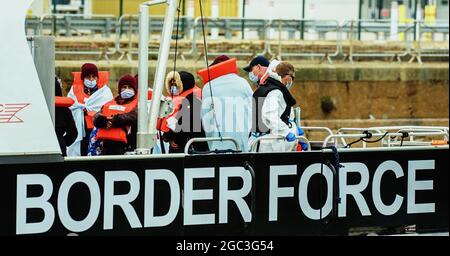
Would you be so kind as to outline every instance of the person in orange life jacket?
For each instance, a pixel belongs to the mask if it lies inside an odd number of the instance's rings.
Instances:
[[[293,115],[292,111],[292,107],[296,105],[296,101],[289,91],[286,85],[282,81],[288,82],[287,75],[284,75],[283,79],[275,77],[271,76],[273,72],[267,68],[256,65],[251,68],[251,73],[260,80],[260,85],[253,95],[255,103],[254,108],[254,112],[256,116],[253,121],[253,130],[250,143],[260,136],[275,137],[283,136],[286,141],[278,141],[274,140],[261,142],[260,152],[281,152],[292,151],[295,147],[297,128],[290,121]],[[293,72],[288,74],[294,76],[293,67],[289,64]]]
[[[82,72],[81,77],[84,82],[84,93],[88,95],[91,95],[95,93],[98,89],[97,81],[99,76],[98,73],[98,69],[96,65],[89,63],[87,63],[82,66]],[[81,143],[81,153],[82,157],[87,155],[87,151],[89,144],[89,136],[92,131],[92,129],[88,129],[87,125],[85,123],[85,128],[87,134],[89,134],[85,137],[84,137]],[[86,116],[87,115],[87,111],[85,110],[84,112]]]
[[[196,87],[194,76],[190,73],[182,71],[180,72],[172,72],[167,75],[166,82],[166,89],[170,97],[172,97],[176,104],[180,104],[176,113],[167,119],[167,127],[170,129],[162,135],[163,140],[170,143],[169,153],[184,153],[184,149],[187,142],[193,138],[204,138],[205,134],[201,120],[200,114],[201,106],[201,100],[195,92]],[[207,142],[203,143],[197,143],[193,144],[193,150],[201,152],[205,152],[209,150]]]
[[[252,99],[253,91],[247,80],[238,75],[237,59],[223,55],[216,58],[209,68],[198,71],[198,75],[202,78],[204,85],[202,92],[202,109],[201,116],[207,138],[229,137],[234,139],[242,152],[248,152],[248,140],[251,129],[251,121]],[[226,150],[235,149],[235,145],[229,141],[221,141],[217,140],[208,142],[210,150]]]
[[[69,156],[86,156],[88,152],[89,142],[90,135],[93,129],[92,118],[91,114],[88,112],[94,113],[100,110],[103,105],[113,99],[113,96],[111,91],[106,84],[99,84],[99,72],[97,66],[91,63],[85,63],[81,69],[81,79],[84,84],[74,84],[69,92],[68,96],[74,99],[75,103],[71,108],[78,132],[77,138],[74,144],[70,145],[67,152]]]
[[[136,79],[130,75],[125,75],[119,80],[118,87],[119,94],[115,99],[104,105],[101,111],[94,116],[94,125],[99,128],[97,139],[103,140],[103,146],[102,155],[122,155],[128,152],[136,150],[137,123],[138,111],[138,88]]]
[[[63,156],[67,156],[67,146],[73,144],[78,134],[78,132],[71,112],[69,108],[71,105],[64,102],[71,98],[63,97],[62,93],[61,86],[59,79],[55,76],[55,96],[57,97],[55,101],[55,130],[60,147]],[[73,99],[72,102],[73,105]]]

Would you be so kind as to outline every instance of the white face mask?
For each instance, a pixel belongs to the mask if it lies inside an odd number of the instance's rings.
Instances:
[[[293,84],[293,82],[290,82],[286,84],[287,89],[290,90],[292,88]]]
[[[177,87],[176,86],[172,86],[170,89],[170,91],[171,95],[176,96],[180,95],[179,94],[179,91]]]
[[[84,85],[88,88],[92,89],[96,87],[97,85],[97,81],[95,80],[91,81],[87,79],[84,80]]]
[[[135,96],[135,94],[134,90],[130,89],[126,89],[122,90],[121,94],[121,98],[124,99],[129,99]]]
[[[253,72],[249,72],[249,79],[253,82],[257,83],[259,81],[259,77],[255,75],[254,74]]]

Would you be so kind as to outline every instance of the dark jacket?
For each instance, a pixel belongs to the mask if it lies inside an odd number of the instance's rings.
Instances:
[[[286,103],[286,108],[282,115],[280,119],[289,126],[289,120],[291,112],[291,108],[296,105],[296,101],[287,88],[279,81],[270,77],[267,79],[265,84],[259,86],[257,90],[254,92],[253,96],[256,108],[252,108],[254,119],[253,117],[253,121],[252,132],[265,133],[270,132],[268,128],[264,124],[262,120],[262,108],[264,104],[266,98],[269,93],[274,90],[280,90]]]
[[[184,153],[184,149],[188,141],[194,138],[202,138],[206,137],[201,120],[200,112],[201,108],[201,101],[195,97],[193,93],[190,93],[186,98],[175,118],[178,120],[176,131],[171,131],[164,133],[163,140],[175,143],[178,147],[175,148],[171,146],[169,152],[170,153]],[[206,143],[197,143],[193,144],[193,148],[195,151],[204,152],[209,150],[208,144]],[[186,123],[183,123],[183,117],[189,117],[189,120],[185,120]]]
[[[73,117],[71,110],[68,108],[59,107],[55,107],[55,130],[61,151],[63,156],[67,155],[66,147],[72,145],[75,141],[78,135],[78,133]],[[55,78],[55,96],[62,96],[62,92],[60,84],[57,78]]]
[[[103,145],[102,155],[123,155],[127,152],[133,151],[136,149],[137,139],[137,127],[138,109],[137,107],[129,113],[114,115],[111,121],[113,128],[123,128],[127,133],[127,139],[128,143],[117,142],[117,141],[104,140]],[[106,128],[107,124],[107,119],[101,114],[102,110],[94,116],[94,125],[98,128]],[[130,100],[126,101],[119,99],[120,95],[115,101],[120,105],[127,104]],[[127,127],[131,127],[130,133],[128,133]]]
[[[61,150],[63,156],[67,156],[66,147],[72,145],[75,141],[78,135],[78,132],[70,109],[57,107],[55,110],[55,130]]]

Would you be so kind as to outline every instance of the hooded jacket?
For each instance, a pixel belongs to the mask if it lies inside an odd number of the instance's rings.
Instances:
[[[122,114],[118,114],[113,116],[111,121],[112,127],[117,128],[121,128],[125,130],[127,134],[127,143],[119,142],[118,141],[104,140],[103,145],[102,155],[122,155],[128,152],[136,150],[137,138],[137,127],[138,109],[137,107],[130,112]],[[128,99],[123,99],[119,94],[114,100],[118,105],[122,105],[127,104],[136,99],[137,95],[137,84],[135,78],[127,75],[123,77],[119,80],[119,91],[120,93],[124,85],[131,85],[135,92],[135,97]],[[107,120],[101,113],[103,109],[94,116],[94,125],[98,128],[106,128],[107,124]]]
[[[171,153],[183,153],[187,142],[193,138],[204,138],[205,134],[201,120],[200,114],[201,110],[201,99],[195,95],[195,87],[195,79],[191,73],[180,71],[182,72],[172,72],[168,74],[166,81],[166,89],[170,95],[171,92],[170,87],[172,85],[177,86],[178,91],[182,93],[191,90],[193,91],[184,97],[177,113],[173,117],[168,119],[168,122],[174,122],[174,125],[170,125],[171,129],[163,134],[163,140],[171,143],[169,151]],[[196,143],[192,145],[195,151],[204,152],[209,150],[207,143]]]

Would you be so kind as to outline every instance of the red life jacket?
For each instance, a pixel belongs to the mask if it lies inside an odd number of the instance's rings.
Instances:
[[[72,98],[68,97],[55,96],[55,107],[60,108],[68,108],[72,106],[75,102]]]
[[[118,114],[123,114],[128,113],[134,110],[138,105],[138,97],[135,97],[135,99],[127,104],[121,105],[117,104],[115,100],[109,102],[104,105],[102,110],[102,114],[107,117],[111,117]],[[123,128],[120,127],[116,128],[100,128],[96,136],[96,139],[101,140],[109,140],[122,142],[127,144],[127,134]],[[126,130],[130,129],[126,126]]]
[[[148,100],[152,100],[153,94],[153,90],[152,89],[148,89]]]
[[[189,95],[193,93],[195,97],[199,99],[200,101],[202,98],[202,90],[196,86],[195,85],[192,89],[185,91],[181,94],[178,96],[173,97],[172,100],[174,103],[174,111],[168,116],[164,118],[158,120],[157,127],[157,129],[163,132],[168,132],[171,130],[168,126],[167,119],[176,115],[180,110],[184,99]]]
[[[209,68],[209,77],[208,74],[208,69],[204,69],[197,72],[199,76],[203,78],[204,85],[205,84],[206,84],[211,80],[213,80],[224,75],[231,74],[233,73],[238,74],[237,62],[237,58],[233,58],[226,61],[220,63]]]
[[[84,104],[85,104],[85,99],[89,99],[90,95],[87,95],[84,91],[84,82],[81,78],[81,72],[72,72],[74,82],[73,83],[73,91],[79,103]],[[98,89],[100,89],[108,84],[109,80],[109,74],[111,74],[107,71],[99,71],[99,75],[97,83],[98,87]],[[86,127],[89,129],[93,129],[94,127],[93,121],[93,117],[96,113],[93,111],[89,111],[85,117]]]

